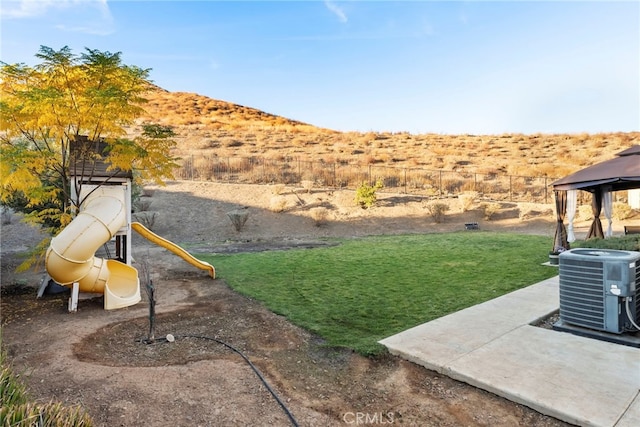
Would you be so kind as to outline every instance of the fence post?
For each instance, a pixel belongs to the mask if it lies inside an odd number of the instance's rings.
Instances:
[[[333,165],[333,185],[332,185],[335,189],[337,183],[336,170],[336,164],[335,162],[331,165]]]
[[[544,197],[545,203],[548,203],[548,187],[547,178],[545,175],[544,180]]]
[[[373,185],[372,184],[371,169],[372,167],[370,163],[368,166],[368,181],[369,185]]]
[[[406,168],[403,169],[404,179],[404,190],[405,194],[409,194],[407,192],[407,172]]]
[[[442,196],[443,196],[442,183],[442,176],[443,172],[441,169],[439,172],[439,195]]]

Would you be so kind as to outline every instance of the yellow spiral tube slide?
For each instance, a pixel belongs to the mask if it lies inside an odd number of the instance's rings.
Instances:
[[[127,224],[126,205],[124,201],[124,193],[121,186],[104,186],[95,190],[83,204],[79,213],[69,225],[53,238],[46,254],[45,265],[48,273],[57,283],[67,286],[77,282],[81,292],[104,293],[104,308],[108,310],[135,305],[141,300],[138,273],[136,269],[118,261],[99,258],[94,255],[98,248],[111,239],[119,229]]]

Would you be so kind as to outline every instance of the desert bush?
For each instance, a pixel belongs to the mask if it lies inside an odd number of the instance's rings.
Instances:
[[[314,221],[314,224],[319,227],[328,223],[329,212],[327,208],[323,207],[317,207],[310,210],[311,216]]]
[[[311,193],[311,189],[312,190],[314,185],[314,181],[312,180],[302,180],[301,182],[302,188],[308,192],[306,193]]]
[[[208,180],[212,178],[213,174],[213,170],[210,159],[205,157],[206,158],[199,158],[195,159],[195,164],[194,166],[198,176],[202,180]]]
[[[193,160],[193,157],[188,157],[183,159],[181,165],[177,168],[176,175],[181,178],[186,179],[193,179],[195,174],[195,168]]]
[[[458,193],[464,184],[464,181],[459,179],[451,178],[446,178],[448,179],[443,179],[442,183],[442,187],[445,191],[447,193]]]
[[[486,220],[491,220],[495,215],[501,209],[501,205],[499,203],[493,202],[486,202],[481,205],[481,207],[483,214],[483,218]]]
[[[620,202],[614,202],[613,204],[612,215],[614,219],[619,220],[624,220],[630,218],[632,215],[633,211],[630,205],[626,203]]]
[[[288,202],[285,196],[275,196],[270,199],[270,202],[269,207],[270,211],[277,213],[283,212],[287,207]]]
[[[141,212],[148,211],[152,203],[152,200],[147,199],[149,198],[140,197],[133,201],[133,207],[135,212]]]
[[[519,216],[520,220],[527,220],[532,218],[541,217],[549,217],[554,215],[553,209],[546,209],[540,210],[534,209],[528,208],[530,209],[524,209],[520,210]]]
[[[231,140],[227,142],[226,146],[231,148],[236,147],[240,147],[244,145],[245,144],[241,141],[236,139],[231,139]]]
[[[361,158],[361,164],[366,165],[376,164],[376,159],[373,155],[369,154],[364,154]]]
[[[472,192],[477,193],[476,188],[476,182],[472,179],[469,179],[465,180],[460,188],[461,191],[466,192]]]
[[[144,211],[146,212],[141,212],[134,214],[135,219],[148,229],[152,231],[157,217],[157,212],[148,212]]]
[[[246,209],[237,209],[227,213],[227,215],[231,221],[236,231],[240,232],[243,228],[247,221],[249,216],[249,211]]]
[[[273,194],[278,195],[279,195],[283,194],[286,188],[287,187],[283,184],[275,184],[274,186],[273,184],[272,190]]]
[[[463,213],[464,212],[470,211],[478,196],[478,192],[468,191],[459,195],[458,198],[460,200]]]
[[[580,205],[578,208],[576,218],[577,216],[577,219],[585,221],[590,220],[593,218],[593,214],[592,209],[590,205]]]
[[[381,180],[379,180],[372,186],[364,181],[357,189],[355,197],[355,202],[359,205],[364,208],[369,208],[373,206],[377,200],[377,196],[376,194],[378,190],[383,188],[384,186]]]
[[[443,222],[447,211],[449,210],[449,205],[445,203],[438,201],[433,201],[428,203],[427,203],[425,207],[430,216],[431,216],[437,224]]]
[[[402,181],[400,177],[396,175],[392,175],[390,176],[386,176],[384,179],[384,186],[388,188],[389,187],[393,188],[394,187],[399,187],[402,185]]]

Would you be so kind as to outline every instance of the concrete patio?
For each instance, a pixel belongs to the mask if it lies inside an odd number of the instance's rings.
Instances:
[[[640,427],[640,349],[538,327],[531,326],[559,309],[558,276],[531,286],[418,326],[380,341],[390,352],[427,368],[493,393],[569,423],[584,426],[617,427]]]

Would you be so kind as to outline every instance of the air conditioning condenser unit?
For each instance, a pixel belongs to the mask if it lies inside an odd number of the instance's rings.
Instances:
[[[640,320],[640,252],[628,251],[579,248],[562,252],[559,257],[560,322],[585,328],[617,334],[637,331]]]

